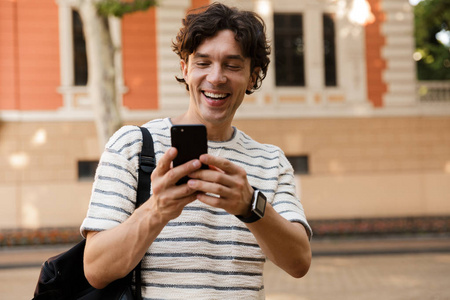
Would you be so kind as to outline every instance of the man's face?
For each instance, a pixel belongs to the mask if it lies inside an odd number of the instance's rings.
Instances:
[[[187,63],[182,60],[181,65],[184,78],[189,87],[190,97],[190,104],[188,112],[189,117],[194,121],[213,126],[230,126],[235,113],[242,102],[244,98],[246,90],[251,90],[256,76],[250,70],[250,58],[245,58],[233,32],[229,30],[224,30],[219,32],[213,37],[204,40],[198,47],[195,52],[190,55]]]

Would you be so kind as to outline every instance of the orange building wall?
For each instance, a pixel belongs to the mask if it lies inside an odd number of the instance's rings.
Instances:
[[[157,50],[156,25],[156,20],[155,7],[146,11],[129,14],[124,16],[122,23],[123,61],[123,69],[125,84],[129,89],[129,92],[124,95],[123,100],[123,105],[130,109],[158,109],[158,103]]]
[[[60,80],[59,57],[58,22],[58,13],[57,4],[52,0],[39,1],[29,0],[17,0],[17,35],[18,69],[18,96],[15,100],[15,108],[22,110],[50,110],[59,108],[62,104],[62,97],[57,92],[57,88]]]
[[[12,1],[0,1],[0,109],[15,109],[17,94],[17,58],[16,54],[17,32],[16,13],[17,7],[17,3]]]
[[[193,9],[208,5],[210,4],[210,1],[208,0],[191,0],[191,5],[190,9]]]
[[[56,91],[59,84],[59,54],[58,31],[58,12],[56,3],[51,0],[40,1],[26,0],[19,0],[15,1],[0,1],[0,109],[7,110],[51,110],[62,106],[62,98]]]
[[[386,61],[381,56],[382,49],[385,44],[385,38],[381,32],[382,23],[386,20],[384,14],[380,6],[381,0],[368,0],[375,18],[375,21],[365,27],[365,31],[366,41],[365,39],[366,53],[367,78],[368,98],[374,107],[383,107],[383,96],[387,91],[387,85],[383,79],[383,73],[386,68]]]

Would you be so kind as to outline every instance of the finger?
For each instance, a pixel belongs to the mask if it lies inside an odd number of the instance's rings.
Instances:
[[[235,184],[234,183],[232,176],[225,174],[222,170],[215,168],[217,167],[213,167],[207,170],[200,169],[194,172],[189,174],[189,177],[193,179],[197,179],[202,181],[216,183],[222,185],[226,187],[231,187]]]
[[[224,201],[219,197],[209,194],[204,193],[200,193],[197,195],[197,199],[203,203],[207,205],[212,207],[221,208],[227,211],[227,209],[223,206],[226,205],[226,201]]]
[[[238,172],[239,167],[234,164],[228,160],[224,158],[207,154],[203,154],[199,158],[201,162],[214,168],[221,170],[226,173],[231,174]]]
[[[159,175],[164,175],[169,170],[170,170],[171,163],[173,160],[177,155],[177,149],[173,147],[170,147],[159,160],[155,169],[154,172],[155,173]]]
[[[203,193],[199,193],[196,198],[201,202],[207,205],[214,207],[223,209],[229,213],[235,215],[241,215],[244,210],[242,210],[241,206],[239,206],[237,202],[230,201],[221,197],[218,197],[215,195]],[[248,204],[244,207],[248,208]]]
[[[219,172],[224,173],[224,171],[212,165],[210,165],[208,166],[210,170],[214,170]]]
[[[201,165],[200,161],[197,159],[195,159],[181,165],[173,168],[167,172],[167,179],[169,183],[174,184],[180,180],[182,178],[200,169]]]
[[[159,195],[161,200],[165,201],[169,201],[174,200],[175,202],[179,202],[184,200],[185,199],[191,199],[191,197],[195,197],[197,190],[193,189],[189,186],[186,184],[184,185],[178,185],[180,186],[174,185],[170,186],[170,188],[167,188],[163,194]]]
[[[195,190],[200,191],[204,193],[208,193],[216,195],[223,199],[229,199],[234,196],[233,195],[232,191],[230,188],[219,183],[212,182],[194,179],[190,179],[188,182],[188,186],[193,190]]]
[[[192,194],[179,200],[180,201],[182,202],[183,207],[194,201],[198,199],[198,194],[200,193],[196,192]]]

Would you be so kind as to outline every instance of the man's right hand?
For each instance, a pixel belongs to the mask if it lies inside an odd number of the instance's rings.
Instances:
[[[156,167],[152,174],[151,178],[153,194],[149,200],[145,204],[155,216],[159,218],[161,222],[166,223],[179,216],[186,205],[196,200],[197,196],[197,191],[191,188],[186,184],[180,185],[176,185],[176,182],[183,177],[188,175],[196,170],[200,169],[201,165],[200,161],[196,159],[174,168],[170,167],[173,160],[177,155],[177,149],[172,147],[164,154],[158,162]]]
[[[85,275],[91,285],[97,288],[102,288],[114,280],[124,277],[137,265],[153,242],[167,223],[180,215],[185,206],[197,198],[197,191],[186,184],[177,186],[176,182],[181,178],[199,169],[201,165],[200,160],[194,160],[175,168],[171,168],[171,163],[178,153],[175,148],[170,148],[161,158],[151,176],[153,195],[123,223],[111,229],[99,232],[88,231],[84,259]]]

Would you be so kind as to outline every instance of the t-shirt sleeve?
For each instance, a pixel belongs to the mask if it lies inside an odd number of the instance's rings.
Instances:
[[[301,223],[307,231],[309,238],[312,238],[312,230],[307,221],[303,207],[299,197],[297,195],[295,178],[292,166],[283,153],[281,151],[280,157],[278,186],[275,192],[274,199],[272,206],[281,216],[290,221]]]
[[[132,215],[135,209],[138,173],[138,156],[142,143],[142,138],[139,128],[131,126],[125,126],[117,131],[108,142],[102,155],[99,164],[97,168],[87,215],[82,224],[80,229],[83,236],[89,231],[101,231],[113,228],[123,222]]]

